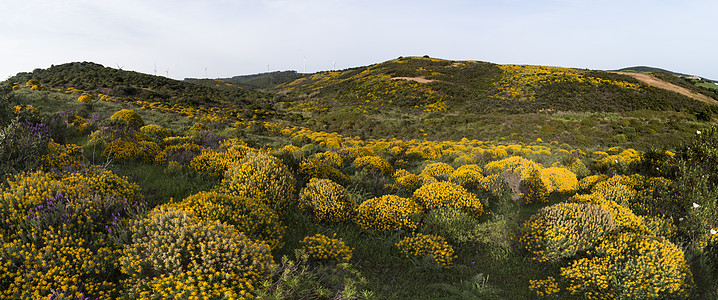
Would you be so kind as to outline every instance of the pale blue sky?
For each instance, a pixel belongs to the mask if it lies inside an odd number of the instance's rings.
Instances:
[[[426,55],[439,58],[480,60],[498,63],[544,65],[596,69],[614,69],[628,66],[648,65],[718,80],[718,0],[677,1],[659,0],[585,1],[573,0],[439,1],[325,0],[203,1],[171,0],[0,0],[0,81],[14,74],[74,61],[93,61],[104,65],[151,74],[156,73],[178,79],[189,77],[227,77],[268,71],[292,70],[312,72],[373,64],[401,56]]]

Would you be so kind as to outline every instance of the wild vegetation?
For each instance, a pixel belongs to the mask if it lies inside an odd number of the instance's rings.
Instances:
[[[598,71],[411,57],[354,69],[313,74],[255,92],[218,79],[184,82],[103,67],[92,63],[75,63],[19,74],[0,84],[0,225],[0,299],[485,299],[615,299],[717,298],[718,292],[718,135],[712,116],[715,106],[644,85],[630,77]]]

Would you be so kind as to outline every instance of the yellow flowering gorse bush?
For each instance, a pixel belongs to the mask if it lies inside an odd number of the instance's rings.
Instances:
[[[357,208],[354,220],[361,227],[366,230],[387,231],[391,231],[403,229],[411,231],[418,229],[423,212],[423,208],[410,198],[403,198],[393,195],[385,195],[380,197],[369,199],[360,204]]]
[[[348,246],[340,239],[337,238],[335,233],[332,238],[322,234],[314,234],[316,235],[306,237],[300,241],[302,251],[308,255],[309,255],[310,259],[321,261],[349,262],[352,256],[352,249]]]
[[[323,222],[341,222],[349,220],[354,209],[355,205],[351,196],[344,187],[328,179],[320,179],[312,178],[308,184],[302,189],[299,195],[299,207],[313,214],[316,221]]]
[[[406,237],[397,243],[396,246],[407,258],[412,257],[421,257],[430,255],[435,263],[443,267],[447,267],[453,264],[453,260],[455,257],[453,247],[447,243],[443,237],[430,234],[417,233]]]

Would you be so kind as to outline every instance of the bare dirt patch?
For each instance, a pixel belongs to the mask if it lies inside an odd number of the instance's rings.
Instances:
[[[697,100],[705,102],[714,104],[718,104],[716,100],[703,94],[695,93],[687,89],[664,81],[660,79],[647,74],[638,73],[620,72],[614,72],[616,73],[630,76],[644,83],[655,87],[664,89],[678,93]]]
[[[435,80],[426,79],[426,78],[422,76],[423,77],[394,77],[390,79],[393,80],[404,80],[415,81],[421,83],[429,83],[435,81]]]

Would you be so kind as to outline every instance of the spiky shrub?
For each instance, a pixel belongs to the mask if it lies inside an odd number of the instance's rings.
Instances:
[[[545,168],[541,170],[541,175],[542,179],[546,184],[550,192],[555,192],[564,194],[568,194],[575,193],[578,188],[578,181],[576,175],[568,169],[557,167],[553,167],[549,168]]]
[[[593,175],[585,177],[580,180],[579,179],[578,187],[578,191],[584,193],[588,192],[598,183],[606,180],[610,177],[604,174],[599,174],[597,175]]]
[[[523,200],[527,204],[531,203],[548,202],[548,196],[550,192],[547,187],[545,182],[541,179],[541,173],[539,169],[533,169],[528,172],[528,176],[522,178],[520,184],[520,191],[521,191],[519,195]]]
[[[322,234],[314,234],[316,235],[306,237],[300,241],[302,251],[304,251],[309,257],[312,260],[327,262],[327,261],[340,262],[349,262],[352,256],[352,250],[340,239],[337,238],[335,233],[332,238]]]
[[[473,239],[474,229],[480,224],[477,220],[459,208],[453,207],[444,207],[430,211],[424,219],[421,231],[427,234],[433,234],[445,237],[455,243],[463,243],[471,241]]]
[[[363,202],[357,207],[354,221],[361,227],[366,230],[385,231],[392,231],[402,229],[412,231],[418,229],[423,212],[423,208],[410,198],[403,198],[393,195],[385,195],[380,197],[370,199]]]
[[[271,249],[277,249],[283,246],[283,236],[286,232],[286,228],[280,221],[277,213],[259,199],[234,196],[213,192],[201,192],[190,196],[181,201],[170,206],[192,214],[195,218],[205,221],[219,221],[232,226],[238,231],[242,232],[249,238],[256,241],[262,241],[268,244]]]
[[[251,152],[238,162],[232,164],[225,174],[218,191],[232,195],[263,199],[271,207],[278,211],[282,211],[294,204],[295,200],[296,179],[286,166],[278,159],[267,154]]]
[[[83,150],[80,146],[72,144],[59,144],[51,141],[48,144],[48,153],[41,158],[41,169],[48,171],[52,170],[61,171],[71,171],[80,169],[82,165],[83,154]]]
[[[137,130],[144,125],[144,122],[137,112],[133,110],[125,109],[115,112],[109,119],[110,123],[114,125]]]
[[[586,166],[581,159],[574,156],[569,155],[564,157],[560,160],[553,164],[551,167],[562,167],[567,169],[575,174],[577,178],[583,178],[590,175],[590,171]]]
[[[308,184],[302,189],[299,195],[299,207],[309,212],[314,215],[316,221],[321,222],[341,222],[349,220],[354,209],[355,205],[351,196],[344,187],[328,179],[320,179],[312,178]]]
[[[596,161],[596,167],[599,171],[606,172],[610,172],[616,174],[624,174],[639,164],[642,156],[641,153],[633,149],[628,149],[614,155],[609,155],[600,159]]]
[[[658,237],[640,232],[628,231],[606,239],[595,248],[595,256],[575,260],[568,266],[561,269],[561,279],[566,283],[565,292],[573,296],[591,299],[684,299],[688,297],[693,282],[692,275],[682,250],[663,237]]]
[[[217,221],[212,222],[199,220],[182,211],[169,208],[159,207],[150,212],[145,218],[131,222],[132,242],[125,246],[120,262],[120,271],[128,277],[123,283],[127,298],[149,297],[154,299],[183,297],[187,295],[204,295],[209,299],[218,299],[248,297],[259,282],[268,278],[270,267],[273,263],[269,247],[263,243],[256,243],[232,227]]]
[[[430,256],[435,263],[443,267],[447,267],[453,264],[453,260],[455,256],[453,247],[447,243],[443,237],[430,234],[417,233],[415,234],[404,238],[395,245],[400,251],[404,255],[408,258],[413,257],[419,257]]]
[[[346,186],[349,182],[349,177],[336,168],[332,166],[319,161],[319,160],[313,158],[302,160],[299,166],[299,173],[307,179],[317,178],[318,179],[328,179]]]
[[[450,174],[449,179],[450,182],[460,185],[468,190],[476,190],[480,189],[482,180],[484,176],[482,174],[482,169],[477,165],[463,165],[458,168],[452,173]]]
[[[550,191],[550,181],[543,179],[541,171],[542,167],[538,164],[534,162],[518,156],[511,157],[489,163],[484,167],[488,172],[496,174],[502,173],[515,175],[519,178],[518,189],[518,195],[524,203],[534,203],[547,201]]]
[[[335,168],[342,168],[344,165],[343,158],[339,153],[328,151],[324,152],[314,154],[314,158],[327,165],[331,166]]]
[[[430,210],[442,207],[454,207],[459,208],[475,217],[482,215],[484,209],[482,204],[478,198],[459,185],[448,182],[435,182],[421,187],[415,191],[412,197],[417,203],[423,206],[426,210]]]
[[[159,144],[161,144],[164,139],[170,136],[170,131],[166,128],[162,126],[153,124],[142,126],[139,130],[142,135],[144,139]]]
[[[191,169],[200,174],[214,178],[221,178],[232,163],[237,162],[246,156],[248,152],[257,151],[250,147],[240,144],[233,140],[227,140],[220,144],[219,150],[217,151],[211,148],[202,148],[201,153],[193,158],[189,163]]]
[[[618,226],[613,220],[611,214],[602,207],[591,203],[561,203],[542,208],[522,225],[522,234],[519,239],[519,244],[531,255],[534,260],[543,261],[555,260],[573,257],[578,253],[593,249],[603,238],[617,230]]]
[[[18,174],[8,181],[8,187],[0,191],[0,236],[4,242],[0,245],[0,299],[37,299],[48,297],[53,293],[78,298],[82,296],[100,299],[115,299],[118,295],[117,285],[120,276],[116,268],[121,251],[118,241],[118,230],[128,218],[141,209],[137,186],[107,171],[92,170],[84,173],[62,174],[39,172]]]
[[[420,175],[412,174],[407,172],[407,174],[395,177],[396,182],[401,191],[408,195],[413,194],[418,188],[422,186],[423,179]]]
[[[437,178],[447,178],[456,170],[449,165],[445,163],[438,162],[436,163],[432,163],[425,166],[421,173],[423,175],[429,176]]]
[[[364,157],[359,157],[354,160],[353,164],[355,167],[381,173],[381,174],[388,175],[393,174],[394,170],[390,163],[384,159],[378,156],[362,156]]]
[[[69,126],[75,128],[79,132],[85,134],[87,134],[92,124],[85,119],[79,116],[75,115],[69,115],[65,121],[65,123]]]

